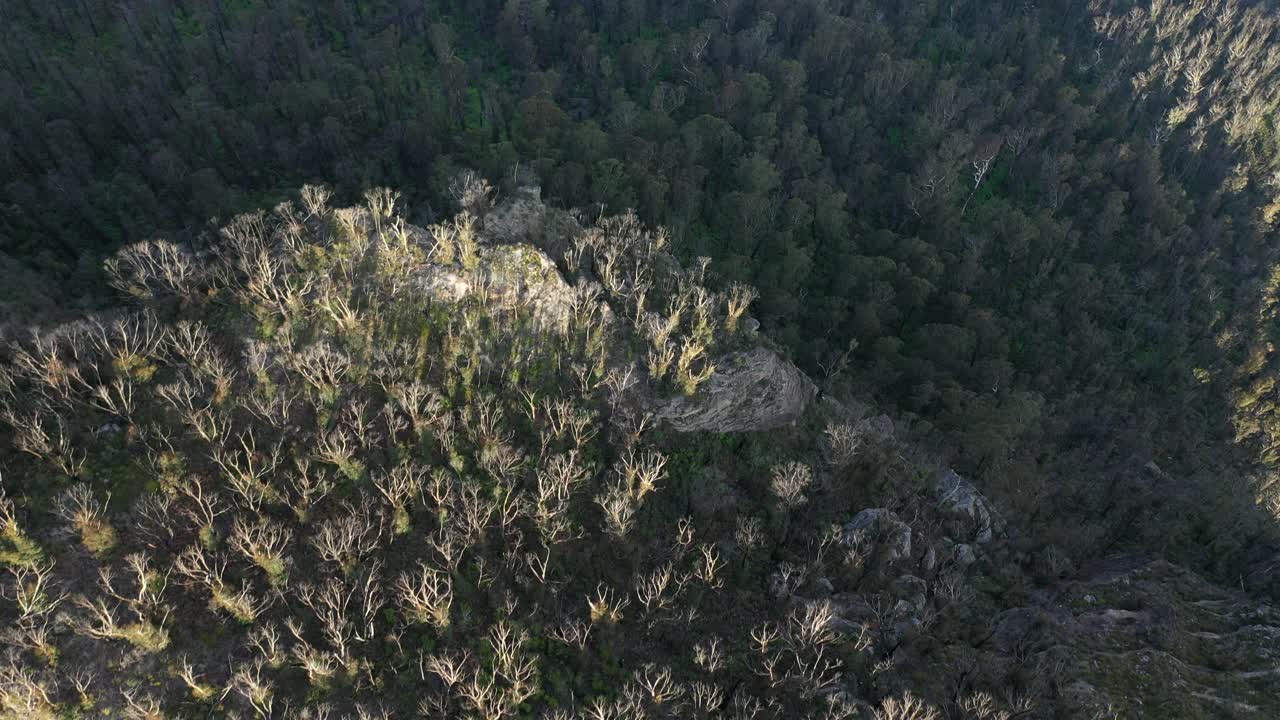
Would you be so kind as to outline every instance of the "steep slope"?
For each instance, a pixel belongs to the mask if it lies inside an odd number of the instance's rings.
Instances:
[[[468,209],[446,224],[414,228],[393,215],[394,193],[372,191],[365,207],[331,210],[321,189],[305,188],[301,205],[237,218],[201,248],[152,240],[124,250],[108,264],[115,286],[142,306],[40,332],[9,348],[0,378],[0,416],[6,425],[0,513],[5,661],[0,668],[0,716],[25,719],[80,713],[147,717],[326,717],[330,712],[368,716],[582,717],[728,711],[767,716],[798,706],[834,719],[855,712],[855,698],[829,695],[852,665],[831,655],[867,649],[829,628],[829,609],[760,603],[746,554],[787,520],[756,496],[735,545],[735,521],[691,494],[699,449],[654,419],[669,403],[699,398],[723,357],[759,359],[768,368],[790,367],[746,330],[744,295],[717,296],[662,252],[663,236],[640,227],[633,217],[609,218],[573,234],[577,271],[560,271],[546,254],[528,245],[495,243],[481,230],[488,187],[472,178]],[[780,461],[810,393],[781,399],[729,371],[716,386],[734,396],[713,401],[716,416],[742,429],[783,429],[781,436],[757,441],[752,465],[777,468],[789,508],[804,504],[813,477],[803,464]],[[782,634],[770,670],[787,676],[750,688],[738,685],[751,646],[747,625]],[[795,555],[815,539],[806,528],[789,528]]]
[[[912,720],[1089,717],[1266,717],[1273,705],[1275,611],[1162,562],[1117,560],[1076,574],[1052,551],[1028,557],[1004,513],[961,475],[932,463],[867,406],[813,400],[812,384],[753,333],[743,287],[718,296],[701,286],[706,268],[684,269],[663,251],[664,237],[624,215],[583,227],[526,192],[491,207],[488,185],[471,177],[464,212],[445,224],[416,228],[394,216],[394,193],[372,191],[364,207],[332,211],[319,188],[304,189],[301,206],[238,218],[203,248],[148,242],[121,252],[110,265],[117,286],[142,306],[37,334],[10,348],[0,376],[0,414],[7,426],[0,506],[5,662],[0,668],[0,718],[114,714],[129,717],[450,717],[635,718],[696,717]]]

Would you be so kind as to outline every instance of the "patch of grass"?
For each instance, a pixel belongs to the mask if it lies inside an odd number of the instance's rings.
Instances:
[[[6,565],[33,568],[44,560],[45,554],[42,548],[19,528],[16,522],[7,522],[0,531],[0,562]]]
[[[82,543],[86,549],[97,555],[102,555],[107,553],[116,546],[118,539],[117,533],[112,526],[104,521],[93,519],[82,523],[79,528]]]
[[[135,647],[147,653],[154,653],[162,651],[169,646],[170,640],[168,632],[163,628],[148,622],[140,622],[123,627],[120,632],[120,637],[128,641]]]

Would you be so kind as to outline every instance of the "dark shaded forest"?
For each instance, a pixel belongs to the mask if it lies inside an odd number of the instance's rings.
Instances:
[[[96,306],[106,294],[101,260],[123,243],[158,236],[182,242],[206,231],[191,219],[218,219],[277,202],[304,182],[328,182],[346,202],[375,184],[402,188],[409,221],[427,223],[445,216],[440,190],[460,168],[471,168],[507,187],[535,183],[552,203],[597,215],[634,208],[646,223],[668,227],[678,256],[714,258],[715,283],[753,283],[761,325],[834,395],[871,398],[995,497],[1036,541],[1079,561],[1125,547],[1160,552],[1225,578],[1238,577],[1271,520],[1261,505],[1275,455],[1274,245],[1278,184],[1276,20],[1267,4],[1248,2],[946,2],[718,0],[706,3],[528,0],[493,2],[214,0],[43,3],[6,0],[0,51],[0,309],[9,328]]]

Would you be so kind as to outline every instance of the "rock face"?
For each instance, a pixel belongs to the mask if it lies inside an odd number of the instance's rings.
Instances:
[[[985,544],[1004,531],[1004,524],[1002,519],[975,487],[949,468],[938,475],[934,482],[933,488],[939,511],[947,521],[947,530],[955,542]]]
[[[470,295],[483,292],[499,307],[510,309],[524,305],[547,328],[562,333],[566,331],[571,311],[573,292],[550,258],[534,247],[523,244],[501,244],[479,247],[476,266],[469,270],[454,266],[429,265],[423,268],[417,278],[419,288],[427,295],[438,301],[455,303]]]
[[[549,210],[542,202],[537,187],[521,188],[482,216],[478,258],[473,267],[427,265],[420,269],[416,281],[421,292],[435,300],[453,304],[481,292],[500,307],[526,306],[543,327],[562,333],[567,329],[576,293],[542,247],[566,242],[565,238],[548,238],[548,234],[569,236],[579,229],[566,212]],[[634,397],[641,409],[678,432],[739,432],[767,430],[791,423],[802,415],[818,392],[815,385],[804,373],[769,348],[758,347],[715,357],[715,373],[692,395],[656,395],[638,390]],[[424,247],[431,244],[426,231],[411,227],[411,233]],[[607,305],[601,309],[607,319],[613,316]]]
[[[485,234],[496,240],[506,243],[529,242],[532,234],[542,222],[549,209],[541,201],[539,186],[527,186],[519,189],[513,195],[484,215],[483,222],[483,230]]]
[[[805,374],[770,349],[758,347],[753,349],[722,356],[715,360],[716,372],[693,395],[653,399],[648,409],[658,421],[666,421],[675,431],[686,432],[706,431],[721,432],[738,432],[766,430],[789,424],[801,416],[816,394],[816,387]]]
[[[848,547],[873,547],[882,562],[886,564],[893,564],[910,559],[912,547],[912,529],[893,512],[883,508],[871,508],[860,511],[843,529],[842,543]]]
[[[1078,579],[1064,583],[1031,606],[1007,610],[997,617],[987,644],[988,650],[1006,656],[1015,655],[1055,665],[1063,691],[1059,699],[1061,717],[1088,717],[1109,705],[1122,718],[1280,718],[1280,610],[1211,584],[1184,569],[1163,561],[1133,556],[1114,558],[1086,569]]]

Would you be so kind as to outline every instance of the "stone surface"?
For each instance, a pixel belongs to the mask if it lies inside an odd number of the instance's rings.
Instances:
[[[652,398],[648,409],[657,421],[664,421],[673,429],[682,432],[708,431],[713,432],[738,432],[766,430],[790,424],[800,417],[816,395],[816,386],[797,368],[770,349],[758,347],[750,350],[734,353],[714,359],[716,371],[693,395]]]
[[[486,293],[490,303],[507,310],[525,305],[547,329],[562,333],[567,329],[572,303],[573,291],[549,257],[540,250],[525,244],[500,244],[478,248],[478,260],[474,268],[466,269],[458,265],[427,265],[420,270],[416,278],[420,291],[436,300],[457,304],[470,295]]]
[[[842,540],[843,544],[850,547],[860,545],[872,547],[883,563],[890,564],[910,559],[912,546],[912,529],[894,513],[884,508],[863,509],[848,523],[844,526]]]
[[[1004,524],[998,513],[993,510],[989,503],[973,485],[952,470],[948,469],[938,474],[933,487],[938,509],[947,521],[947,529],[953,539],[959,542],[983,544],[989,543],[998,534],[1003,532]]]
[[[484,234],[498,241],[506,243],[531,242],[548,211],[547,207],[541,201],[540,188],[536,186],[528,186],[517,189],[510,197],[498,202],[496,206],[483,215],[482,228]]]
[[[1097,563],[1034,604],[999,613],[985,646],[989,651],[1054,664],[1064,693],[1059,699],[1059,717],[1087,717],[1109,705],[1119,717],[1152,718],[1280,718],[1280,611],[1248,596],[1213,585],[1189,571],[1166,562],[1138,556],[1124,556]]]
[[[868,422],[868,429],[873,435],[882,440],[894,438],[895,427],[893,421],[888,415],[881,414],[871,418]]]

